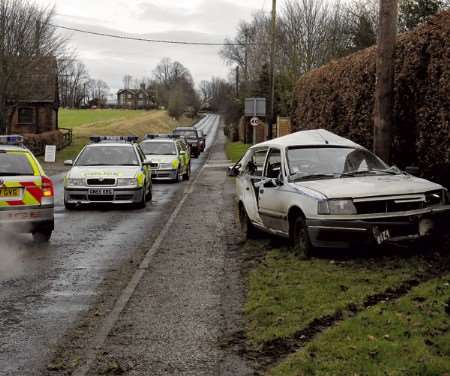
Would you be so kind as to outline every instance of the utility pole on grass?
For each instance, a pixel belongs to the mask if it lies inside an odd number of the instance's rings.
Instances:
[[[272,23],[271,38],[272,38],[271,42],[270,61],[270,91],[271,89],[270,96],[271,96],[270,101],[270,110],[268,122],[268,138],[271,139],[273,138],[273,128],[274,112],[275,90],[275,55],[276,33],[276,13],[277,15],[276,6],[276,0],[272,0]]]
[[[374,152],[389,164],[391,161],[392,137],[392,133],[394,114],[394,63],[398,13],[398,0],[380,0],[380,18],[376,65],[377,67],[374,124]]]

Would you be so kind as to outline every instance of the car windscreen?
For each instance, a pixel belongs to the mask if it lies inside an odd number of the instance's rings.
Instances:
[[[26,154],[19,152],[0,152],[0,176],[26,176],[35,175],[34,170]]]
[[[175,130],[173,133],[176,135],[182,136],[186,138],[197,138],[197,131],[194,129],[190,130]]]
[[[119,146],[108,146],[96,146],[86,147],[79,157],[76,162],[76,166],[138,166],[139,164],[138,157],[133,147],[129,145]]]
[[[172,142],[145,142],[141,144],[141,148],[146,155],[177,155],[177,150],[175,144]]]
[[[340,176],[347,173],[363,173],[373,171],[383,171],[389,169],[387,165],[380,159],[369,151],[363,149],[340,147],[313,147],[309,148],[301,147],[293,147],[288,149],[287,154],[289,172],[291,176],[294,175],[300,177],[305,176],[317,176],[321,175]]]

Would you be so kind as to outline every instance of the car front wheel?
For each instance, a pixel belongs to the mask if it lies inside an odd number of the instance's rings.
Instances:
[[[239,205],[239,219],[242,237],[243,237],[243,240],[251,239],[255,239],[257,237],[258,231],[252,223],[243,205]]]
[[[311,257],[313,251],[313,247],[310,240],[307,226],[304,218],[300,216],[291,222],[290,227],[290,240],[291,246],[295,253],[300,256],[306,258]]]

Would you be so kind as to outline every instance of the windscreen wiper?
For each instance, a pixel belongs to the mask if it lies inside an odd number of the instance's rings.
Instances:
[[[379,173],[385,173],[391,175],[398,175],[399,173],[398,171],[391,169],[373,169],[371,170],[355,171],[345,172],[340,175],[340,177],[352,177],[362,175],[371,175]]]
[[[293,181],[312,180],[318,179],[316,180],[323,179],[333,179],[337,177],[336,174],[311,174],[309,175],[302,175],[304,176],[295,175],[291,176],[290,180]]]

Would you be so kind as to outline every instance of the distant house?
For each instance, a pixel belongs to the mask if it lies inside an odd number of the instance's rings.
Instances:
[[[139,89],[123,89],[118,91],[117,96],[117,104],[119,107],[131,109],[151,109],[156,107],[156,102],[154,92],[151,88],[147,88],[143,83]]]
[[[39,57],[34,59],[25,75],[23,75],[18,85],[14,99],[10,98],[7,104],[9,109],[9,117],[8,132],[11,134],[38,134],[46,132],[54,131],[58,129],[58,116],[59,102],[58,87],[57,64],[56,58],[52,57]]]

